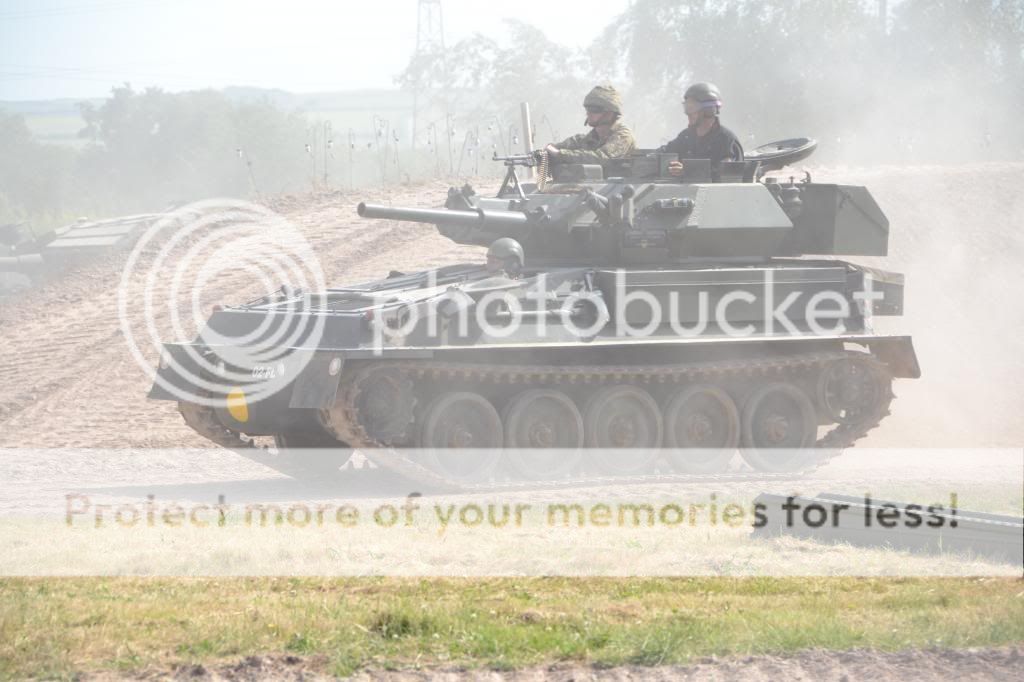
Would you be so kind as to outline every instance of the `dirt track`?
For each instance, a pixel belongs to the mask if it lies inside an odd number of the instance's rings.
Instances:
[[[117,289],[125,257],[117,257],[87,267],[0,309],[0,333],[6,353],[0,368],[0,445],[10,447],[168,447],[175,446],[206,447],[212,445],[185,427],[173,404],[145,400],[150,380],[129,356],[118,324]],[[338,194],[318,197],[310,203],[285,196],[273,206],[296,225],[317,251],[328,283],[348,283],[386,275],[389,270],[480,259],[479,250],[450,243],[429,226],[392,222],[369,223],[356,217],[357,197]],[[222,280],[203,302],[205,306],[249,300],[265,293],[242,273],[233,278]],[[444,186],[435,185],[384,193],[370,193],[371,200],[412,205],[428,205],[444,194]]]
[[[1024,441],[1024,423],[1017,412],[1024,396],[1024,360],[1019,352],[1019,335],[1024,329],[1024,267],[1024,240],[1017,231],[1024,222],[1024,164],[989,164],[960,167],[831,168],[813,169],[815,180],[867,184],[892,222],[891,257],[870,264],[907,273],[907,317],[878,328],[913,334],[924,371],[923,380],[899,382],[892,416],[864,444],[874,446],[1020,446]],[[208,446],[206,442],[184,426],[172,403],[145,400],[149,379],[127,354],[117,319],[117,289],[124,258],[116,257],[90,265],[0,309],[0,343],[4,351],[0,367],[0,447],[131,447]],[[413,269],[481,258],[479,248],[456,246],[425,225],[358,220],[354,208],[359,199],[423,206],[437,205],[444,194],[443,184],[369,192],[362,196],[335,194],[306,199],[287,197],[273,206],[293,221],[318,251],[328,282],[343,283],[383,276],[391,269]],[[263,293],[244,273],[221,280],[203,304],[240,302]]]

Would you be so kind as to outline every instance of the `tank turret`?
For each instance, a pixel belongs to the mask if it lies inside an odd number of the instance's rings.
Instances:
[[[433,223],[444,236],[460,244],[486,245],[505,236],[520,241],[530,262],[605,265],[668,265],[710,258],[750,259],[820,255],[882,256],[887,254],[889,223],[865,187],[814,183],[807,174],[801,179],[753,181],[762,171],[758,159],[734,164],[733,182],[712,182],[709,161],[684,162],[696,167],[679,178],[668,176],[668,162],[677,155],[641,152],[609,168],[571,164],[556,166],[553,179],[541,189],[519,183],[516,167],[533,165],[533,156],[494,157],[509,164],[508,175],[497,197],[480,197],[470,186],[450,189],[445,209],[419,209],[360,204],[357,211],[361,217]],[[626,174],[605,177],[605,172]]]

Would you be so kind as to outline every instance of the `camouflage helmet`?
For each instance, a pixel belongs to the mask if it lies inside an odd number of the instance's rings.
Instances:
[[[585,108],[592,108],[599,111],[610,112],[621,115],[622,111],[622,105],[621,98],[617,91],[611,85],[597,85],[586,96],[583,103]]]
[[[721,96],[718,88],[714,84],[707,82],[699,82],[690,86],[686,91],[684,95],[684,99],[691,99],[701,104],[703,108],[709,108],[713,106],[719,109],[722,105]]]
[[[519,242],[506,236],[495,241],[489,246],[487,253],[487,258],[499,260],[504,263],[511,259],[515,259],[518,268],[522,268],[525,263],[525,256],[523,248]]]

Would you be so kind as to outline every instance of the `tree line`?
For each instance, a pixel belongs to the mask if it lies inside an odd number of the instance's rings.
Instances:
[[[307,163],[300,153],[308,130],[303,116],[282,111],[267,103],[233,103],[217,91],[170,93],[155,88],[136,93],[129,85],[115,88],[102,105],[80,104],[84,127],[79,135],[86,141],[82,149],[41,143],[33,138],[23,117],[0,112],[0,148],[7,150],[0,158],[0,221],[27,220],[48,226],[74,215],[102,216],[163,209],[168,205],[214,196],[251,196],[258,191],[271,192],[301,189],[308,176]]]
[[[424,55],[412,61],[400,80],[407,87],[419,87],[445,101],[455,93],[484,93],[476,100],[483,113],[515,121],[519,101],[533,102],[540,143],[578,131],[583,94],[597,82],[611,82],[625,95],[625,119],[645,148],[669,141],[686,124],[680,101],[687,85],[697,81],[714,81],[724,94],[723,119],[748,147],[790,137],[814,137],[820,141],[818,160],[856,162],[951,162],[978,159],[1017,159],[1024,153],[1024,128],[1019,123],[1024,112],[1024,0],[906,0],[890,3],[868,0],[635,0],[623,14],[613,19],[587,50],[566,50],[530,23],[510,22],[505,42],[479,34],[462,41],[444,54]],[[882,17],[879,7],[892,6]]]

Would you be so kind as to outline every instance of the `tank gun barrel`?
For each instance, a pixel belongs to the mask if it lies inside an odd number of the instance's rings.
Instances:
[[[513,211],[479,210],[424,209],[360,203],[357,208],[358,215],[365,218],[373,218],[414,222],[430,223],[435,225],[477,227],[488,225],[512,227],[528,223],[527,214]]]
[[[0,270],[7,270],[16,271],[41,267],[44,262],[41,254],[25,254],[21,255],[0,257]]]

